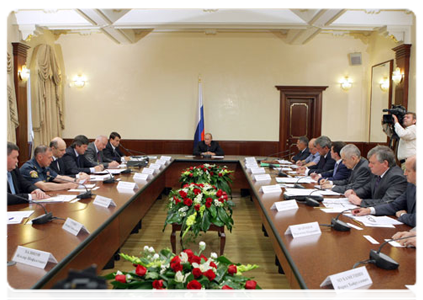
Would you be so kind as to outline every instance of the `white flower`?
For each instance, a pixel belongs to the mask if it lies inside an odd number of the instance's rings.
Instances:
[[[201,203],[203,195],[201,192],[200,194],[199,194],[195,197],[193,202],[197,204],[197,203]]]
[[[187,206],[185,206],[181,208],[177,211],[181,212],[184,212],[188,210],[190,208]]]
[[[188,262],[188,254],[184,252],[181,252],[179,256],[180,256],[181,262],[181,263],[185,263]]]
[[[148,251],[149,247],[150,246],[145,246],[144,249],[144,251]]]
[[[214,205],[217,207],[223,206],[223,203],[222,203],[216,199],[214,201]]]
[[[123,273],[122,272],[118,270],[116,273],[116,275],[123,275]]]
[[[180,217],[185,217],[187,215],[186,212],[184,212],[180,214],[182,216]]]
[[[215,252],[212,252],[210,255],[211,258],[213,259],[217,259],[218,256],[217,255]]]
[[[126,281],[128,282],[132,281],[133,277],[128,273],[127,275],[126,273]]]
[[[168,268],[169,268],[170,264],[165,264],[167,265],[161,265],[160,275],[161,273],[161,275],[165,273]]]
[[[202,252],[206,247],[206,243],[202,241],[199,243],[199,248]]]
[[[185,273],[185,277],[180,270],[175,275],[175,280],[176,282],[185,283],[187,277],[191,274],[190,272],[186,274]]]
[[[155,251],[153,247],[151,247],[147,250],[151,253],[154,253]]]
[[[156,253],[156,255],[155,253],[152,259],[155,260],[159,259],[159,254]]]

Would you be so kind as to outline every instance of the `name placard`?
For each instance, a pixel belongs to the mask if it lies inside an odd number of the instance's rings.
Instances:
[[[306,223],[297,225],[293,225],[289,226],[285,233],[286,234],[292,234],[293,238],[303,237],[313,235],[321,234],[321,231],[318,222],[309,222],[311,223]]]
[[[259,168],[258,164],[256,163],[247,164],[249,163],[245,164],[245,168],[249,170],[250,172],[250,169],[257,168]]]
[[[297,209],[299,208],[297,203],[296,200],[289,200],[285,201],[280,201],[276,202],[272,205],[271,209],[277,210],[278,212],[282,211],[286,211],[290,210]]]
[[[246,163],[251,162],[251,163],[254,162],[256,163],[256,161],[255,157],[246,157],[245,160]]]
[[[146,181],[154,177],[150,174],[144,173],[135,173],[133,177],[134,180],[142,180]]]
[[[68,217],[62,227],[64,230],[76,236],[82,231],[89,233],[89,232],[85,227],[85,226],[78,222]]]
[[[142,174],[149,174],[154,175],[157,171],[158,173],[158,170],[150,168],[145,168],[142,170]]]
[[[117,186],[117,189],[134,190],[136,186],[136,183],[134,182],[120,181]]]
[[[274,185],[263,186],[260,188],[260,192],[265,193],[282,193],[282,189],[281,188],[278,184]]]
[[[169,161],[171,160],[171,157],[169,156],[162,156],[161,155],[160,160],[164,160]]]
[[[170,162],[167,160],[159,159],[157,160],[156,160],[155,164],[164,165],[168,164]]]
[[[155,163],[151,163],[149,167],[150,168],[158,170],[160,170],[163,166],[159,164]]]
[[[340,273],[328,276],[323,282],[320,286],[321,287],[331,284],[335,290],[339,290],[346,289],[348,290],[353,289],[357,289],[366,286],[371,285],[372,281],[365,266],[358,268],[354,269]]]
[[[97,195],[93,203],[93,204],[101,206],[107,208],[110,206],[116,206],[116,204],[111,198],[103,197],[104,196]]]
[[[270,174],[260,174],[258,175],[252,175],[252,178],[257,181],[271,181],[271,179]]]
[[[37,250],[25,247],[19,246],[18,247],[12,259],[12,261],[32,266],[37,268],[44,269],[48,262],[57,263],[57,261],[51,253]]]
[[[264,168],[251,168],[250,170],[252,174],[262,174],[266,173]]]

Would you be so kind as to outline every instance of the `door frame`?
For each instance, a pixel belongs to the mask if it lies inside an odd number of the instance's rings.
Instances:
[[[286,151],[286,141],[288,137],[287,130],[285,130],[289,127],[288,120],[285,116],[288,112],[286,110],[286,105],[289,98],[295,97],[312,99],[313,103],[311,134],[312,137],[317,137],[321,135],[322,111],[322,95],[323,91],[329,87],[327,86],[275,86],[280,92],[280,110],[279,133],[279,151]]]

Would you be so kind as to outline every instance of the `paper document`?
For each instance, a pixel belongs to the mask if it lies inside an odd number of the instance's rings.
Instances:
[[[285,160],[281,159],[283,160],[278,160],[278,163],[281,164],[292,165],[292,162]]]
[[[309,177],[298,178],[288,177],[277,177],[275,178],[278,183],[312,183],[317,182]]]
[[[76,189],[71,189],[67,191],[69,192],[86,192],[86,189],[84,188],[78,188]],[[87,190],[91,190],[93,191],[99,189],[98,185],[97,187],[91,187],[93,188],[86,187],[89,189]]]
[[[35,210],[30,210],[26,211],[8,211],[7,214],[8,221],[7,224],[20,224],[24,218],[29,218],[27,217],[31,216],[34,211]]]
[[[110,178],[110,175],[108,174],[106,175],[90,175],[90,181],[103,181]]]
[[[105,170],[99,172],[95,172],[95,174],[119,174],[125,170],[123,169],[107,169],[107,171]]]
[[[300,189],[292,188],[287,188],[286,191],[287,194],[295,196],[299,196],[318,195],[323,195],[321,196],[330,195],[339,195],[341,194],[330,191],[313,189],[304,189],[298,188]]]
[[[320,209],[324,212],[329,213],[339,213],[348,209],[353,209],[357,208],[357,206],[349,202],[348,198],[326,198],[322,203],[326,208]]]
[[[223,159],[224,157],[225,156],[220,156],[214,155],[216,156],[212,156],[212,158],[219,158]]]
[[[400,222],[399,221],[394,219],[387,216],[375,216],[371,215],[361,216],[355,216],[351,214],[345,214],[345,216],[353,219],[367,227],[379,227],[394,228],[394,225],[400,225],[404,224]]]
[[[64,202],[68,202],[76,198],[76,196],[74,195],[59,195],[45,199],[39,200],[32,200],[32,202],[41,203],[47,203]]]

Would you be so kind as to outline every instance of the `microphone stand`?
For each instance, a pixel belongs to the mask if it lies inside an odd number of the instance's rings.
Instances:
[[[105,168],[104,170],[110,175],[110,178],[103,181],[103,183],[107,184],[111,183],[115,183],[116,181],[113,175]]]
[[[364,261],[357,262],[353,267],[354,268],[361,264],[366,263],[373,263],[378,267],[387,270],[394,270],[398,268],[400,264],[387,255],[383,253],[381,253],[381,249],[388,243],[392,241],[396,241],[411,238],[416,237],[416,235],[413,236],[404,237],[396,239],[391,239],[382,243],[382,244],[377,251],[372,249],[370,251],[369,259]]]
[[[35,204],[40,206],[43,208],[44,212],[45,213],[31,220],[32,222],[32,224],[44,224],[53,220],[54,219],[60,219],[62,218],[53,217],[53,213],[52,212],[48,212],[45,207],[41,204],[34,201],[31,201],[23,197],[16,195],[14,195],[14,196],[27,202],[31,204]]]
[[[290,150],[287,150],[283,151],[275,153],[268,155],[263,159],[262,160],[258,160],[259,164],[260,163],[263,161],[267,160],[267,158],[272,157],[274,155],[279,154],[286,153],[290,152]]]

